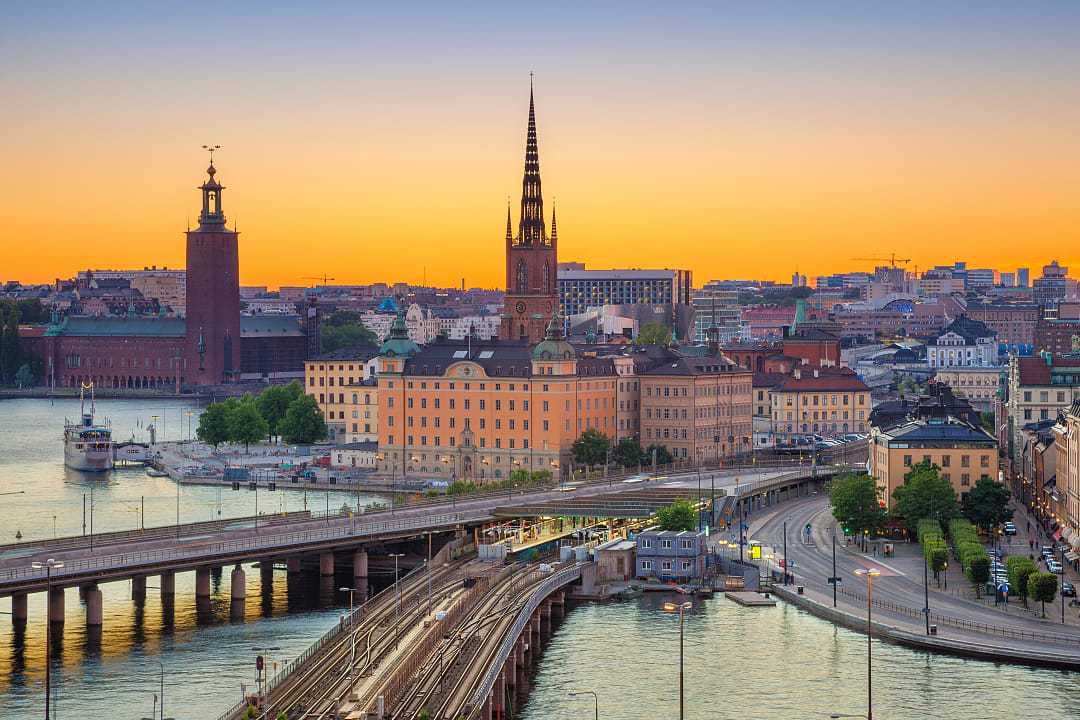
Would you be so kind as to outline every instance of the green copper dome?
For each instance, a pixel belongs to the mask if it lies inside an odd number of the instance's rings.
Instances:
[[[388,338],[380,347],[380,354],[388,357],[399,356],[410,357],[418,351],[418,346],[409,337],[403,307],[399,304],[398,312],[392,324]]]
[[[561,321],[557,310],[553,315],[546,330],[545,339],[539,343],[533,348],[532,355],[533,360],[566,360],[576,358],[576,353],[573,347],[563,338]]]

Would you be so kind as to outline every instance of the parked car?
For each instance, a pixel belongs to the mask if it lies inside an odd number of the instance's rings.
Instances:
[[[1061,574],[1063,571],[1063,567],[1060,563],[1055,560],[1047,560],[1047,571],[1057,574]]]
[[[1004,534],[1007,535],[1013,536],[1017,534],[1017,530],[1015,524],[1012,522],[1006,522],[1003,527]]]
[[[1075,586],[1071,582],[1063,580],[1061,584],[1061,592],[1062,596],[1067,597],[1077,597],[1077,592]]]

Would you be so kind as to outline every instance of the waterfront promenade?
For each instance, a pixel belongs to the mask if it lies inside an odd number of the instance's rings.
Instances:
[[[1049,612],[1046,620],[1029,611],[1006,612],[956,593],[938,590],[932,576],[929,585],[930,624],[936,626],[936,635],[928,634],[923,610],[926,596],[921,561],[916,545],[898,545],[897,557],[881,558],[844,545],[839,535],[836,548],[836,575],[841,578],[833,608],[833,587],[827,582],[832,573],[832,534],[836,527],[825,495],[777,507],[751,524],[752,537],[768,546],[777,559],[783,556],[784,525],[787,521],[787,551],[794,582],[777,590],[782,597],[854,630],[866,630],[867,590],[866,579],[855,571],[876,568],[881,574],[873,582],[873,618],[878,624],[874,631],[906,644],[946,652],[1018,662],[1080,669],[1080,628],[1071,623],[1061,624],[1057,615]],[[811,528],[809,544],[803,531],[808,523]],[[803,596],[797,595],[797,586],[803,586]],[[969,582],[956,577],[949,583]]]

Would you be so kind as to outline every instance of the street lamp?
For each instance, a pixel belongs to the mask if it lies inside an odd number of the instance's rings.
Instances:
[[[397,608],[398,610],[395,631],[395,647],[396,649],[399,638],[401,619],[401,590],[399,580],[399,566],[398,564],[399,558],[404,557],[405,553],[392,553],[388,555],[394,559],[394,567],[395,585],[397,597]]]
[[[872,584],[873,578],[880,576],[880,571],[875,568],[863,569],[855,569],[854,573],[861,576],[865,575],[867,580],[867,712],[866,716],[867,720],[872,720]]]
[[[355,588],[349,587],[340,587],[339,590],[341,592],[347,592],[349,595],[349,601],[350,619],[352,614],[353,608],[353,600],[354,596]]]
[[[594,701],[594,720],[598,720],[599,716],[598,711],[598,697],[596,692],[592,691],[573,691],[568,693],[568,697],[579,697],[587,695],[591,695]]]
[[[62,569],[65,563],[49,558],[44,563],[36,561],[31,563],[31,568],[39,570],[44,568],[46,572],[47,585],[46,616],[47,620],[46,627],[45,685],[45,716],[46,720],[50,718],[51,670],[51,628],[52,624],[51,611],[51,574],[54,569]]]
[[[679,604],[673,603],[664,603],[663,608],[664,612],[679,612],[680,647],[679,660],[679,716],[680,720],[684,720],[684,621],[685,611],[692,607],[692,603],[688,601]]]

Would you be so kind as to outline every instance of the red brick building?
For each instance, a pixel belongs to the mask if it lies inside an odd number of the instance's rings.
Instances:
[[[510,211],[507,207],[506,241],[506,290],[500,335],[503,340],[523,340],[536,344],[545,338],[545,332],[557,304],[557,227],[553,210],[551,237],[547,235],[545,224],[539,167],[538,146],[532,89],[530,86],[530,97],[525,162],[517,238],[513,237]]]
[[[208,180],[201,185],[202,205],[199,228],[187,232],[187,305],[185,318],[136,315],[132,307],[126,316],[54,316],[48,328],[20,328],[23,347],[43,360],[44,384],[56,387],[77,387],[79,383],[92,382],[103,388],[179,390],[185,387],[273,377],[303,377],[303,363],[312,344],[318,346],[318,309],[313,304],[305,309],[305,316],[240,316],[237,232],[227,229],[221,202],[222,187],[215,178],[216,170],[211,162]]]

